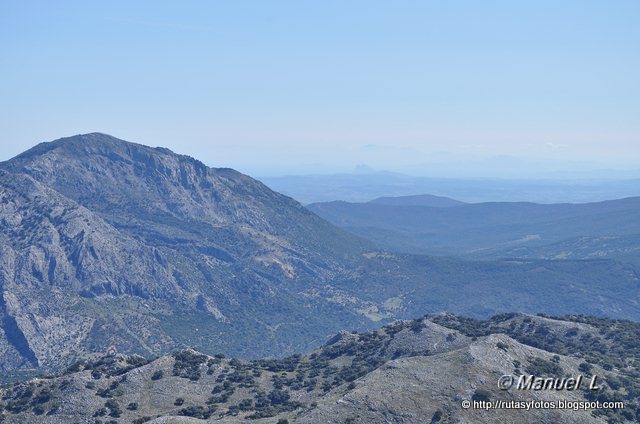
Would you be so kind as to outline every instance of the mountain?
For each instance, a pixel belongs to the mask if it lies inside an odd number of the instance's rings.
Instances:
[[[275,192],[258,181],[230,169],[213,169],[190,157],[124,141],[102,134],[85,134],[41,144],[0,165],[0,380],[24,379],[28,375],[59,370],[91,353],[108,351],[152,357],[191,346],[207,354],[222,352],[241,358],[280,357],[318,347],[340,329],[366,330],[399,319],[445,310],[480,318],[511,310],[533,313],[582,313],[640,320],[638,274],[635,267],[609,260],[561,260],[473,261],[393,253],[376,248],[372,243],[333,226],[292,199]],[[451,212],[467,205],[445,208]]]
[[[400,201],[383,204],[335,202],[310,204],[308,208],[327,220],[356,234],[374,241],[381,247],[407,252],[458,256],[477,259],[487,259],[511,257],[546,259],[570,259],[621,258],[640,264],[640,246],[634,241],[640,234],[640,196],[618,200],[581,204],[548,204],[496,202],[460,205],[446,208],[412,205]]]
[[[439,314],[409,321],[399,321],[369,333],[342,332],[309,354],[277,359],[244,361],[219,355],[211,356],[189,349],[148,361],[141,357],[116,354],[91,357],[73,364],[67,371],[57,376],[37,378],[0,389],[0,416],[6,423],[44,423],[109,421],[141,423],[243,422],[338,423],[351,422],[384,423],[394,422],[413,423],[461,422],[472,423],[605,423],[634,422],[638,420],[640,385],[634,376],[638,371],[640,353],[634,341],[640,326],[636,323],[581,316],[552,318],[519,314],[504,314],[485,321],[472,320],[448,314]],[[601,388],[589,391],[585,382],[577,391],[499,389],[497,382],[502,375],[566,378],[582,376],[588,382],[594,374]],[[534,400],[556,402],[625,401],[624,409],[507,409],[461,408],[461,402],[466,401],[530,402]]]
[[[3,322],[0,346],[2,369],[57,366],[77,352],[99,350],[114,346],[121,351],[152,355],[193,340],[199,326],[217,330],[199,343],[243,355],[254,353],[277,354],[298,349],[343,326],[323,319],[324,314],[334,315],[345,324],[361,319],[357,314],[330,303],[297,295],[301,288],[319,286],[349,264],[349,257],[359,254],[369,244],[328,224],[291,199],[276,193],[255,180],[229,169],[211,169],[194,159],[167,151],[126,142],[101,134],[88,134],[41,144],[0,166],[2,248],[0,280]]]
[[[367,203],[376,204],[402,206],[417,206],[440,207],[445,207],[458,206],[465,203],[446,197],[429,195],[425,194],[426,195],[417,195],[394,197],[379,197]]]
[[[2,168],[12,173],[26,174],[97,214],[117,228],[125,228],[142,240],[160,244],[167,237],[179,237],[191,241],[197,238],[202,245],[200,251],[208,247],[220,249],[218,260],[228,260],[231,256],[245,256],[248,247],[264,250],[264,263],[277,263],[276,259],[295,261],[296,255],[311,254],[321,264],[337,258],[341,253],[359,249],[367,244],[336,229],[307,211],[293,200],[272,191],[256,180],[230,169],[213,169],[190,157],[176,154],[164,148],[153,148],[123,141],[104,134],[94,133],[43,143],[2,164]],[[259,246],[242,246],[240,241],[246,241],[252,238],[263,238]],[[284,263],[275,266],[286,268]]]

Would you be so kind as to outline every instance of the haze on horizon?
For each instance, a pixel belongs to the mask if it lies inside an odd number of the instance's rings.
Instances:
[[[349,171],[370,167],[418,175],[433,173],[515,176],[589,175],[592,170],[613,170],[612,176],[638,176],[640,167],[640,36],[640,2],[543,1],[526,4],[500,1],[478,2],[393,2],[357,1],[193,2],[169,5],[149,1],[104,3],[9,1],[0,3],[0,42],[3,50],[0,71],[0,160],[5,160],[38,143],[80,133],[101,131],[129,141],[167,148],[196,157],[211,166],[232,167],[256,176]]]

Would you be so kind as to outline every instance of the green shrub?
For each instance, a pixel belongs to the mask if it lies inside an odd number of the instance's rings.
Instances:
[[[473,395],[472,396],[472,400],[479,401],[486,401],[490,400],[491,396],[491,392],[483,387],[480,387],[475,390]]]

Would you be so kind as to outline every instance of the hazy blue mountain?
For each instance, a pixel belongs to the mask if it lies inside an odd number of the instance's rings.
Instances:
[[[547,204],[495,202],[491,203],[467,204],[446,208],[393,204],[333,202],[310,204],[308,208],[329,221],[354,233],[374,241],[381,247],[407,252],[461,256],[475,258],[489,258],[512,257],[556,259],[570,258],[577,259],[614,258],[627,260],[640,257],[640,247],[637,242],[640,231],[640,196],[617,200],[583,204]]]
[[[388,197],[380,197],[370,201],[369,203],[376,204],[402,206],[417,206],[440,207],[445,207],[458,206],[465,203],[447,197],[428,195],[414,195],[412,196]]]

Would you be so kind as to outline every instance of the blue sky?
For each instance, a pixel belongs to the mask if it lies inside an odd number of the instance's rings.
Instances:
[[[640,2],[636,1],[344,1],[193,1],[189,2],[115,1],[40,2],[0,1],[0,159],[6,159],[39,142],[79,133],[98,131],[145,144],[163,146],[197,157],[212,166],[231,166],[253,174],[270,174],[346,170],[363,163],[378,169],[414,170],[438,160],[482,160],[495,156],[513,156],[533,161],[580,162],[595,167],[640,168]]]

